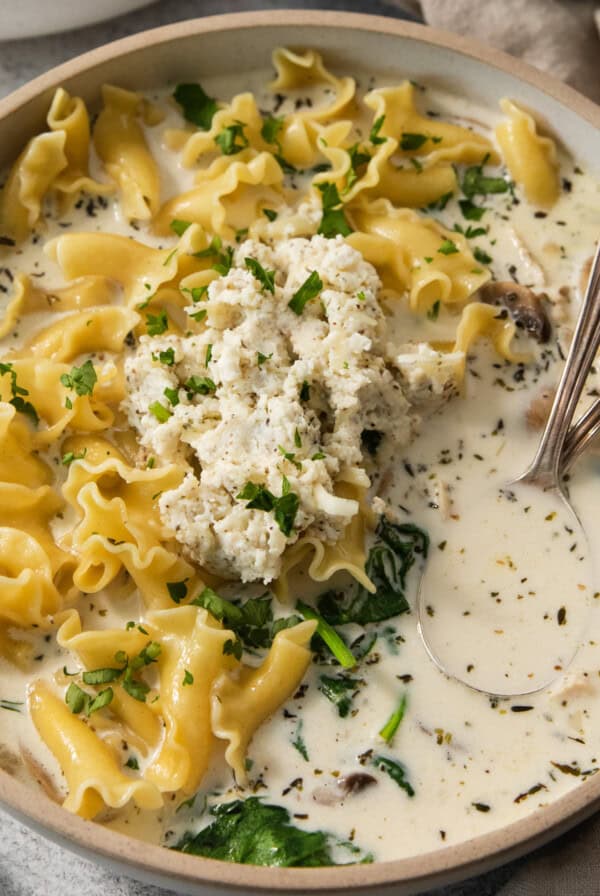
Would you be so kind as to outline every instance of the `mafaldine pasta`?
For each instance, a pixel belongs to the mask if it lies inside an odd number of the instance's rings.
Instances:
[[[199,80],[138,92],[107,83],[90,106],[60,87],[49,103],[46,132],[32,135],[3,177],[0,208],[0,764],[82,818],[196,855],[261,864],[316,866],[406,857],[493,830],[552,801],[596,772],[598,639],[583,646],[569,672],[518,707],[475,692],[443,676],[427,657],[416,631],[414,608],[418,577],[431,551],[444,551],[448,529],[492,477],[517,472],[545,418],[600,223],[599,185],[558,147],[534,111],[507,97],[497,109],[481,108],[436,86],[330,69],[316,50],[274,50],[274,75],[258,72],[221,81],[199,70]],[[592,460],[572,476],[573,495],[590,509],[599,498]],[[468,668],[469,640],[458,628],[447,636],[462,644]],[[260,847],[266,835],[276,838],[277,850]]]

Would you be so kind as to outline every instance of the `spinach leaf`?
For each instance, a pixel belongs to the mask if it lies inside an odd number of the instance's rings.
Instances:
[[[395,783],[405,791],[409,797],[415,796],[415,790],[407,779],[405,767],[399,762],[388,757],[380,755],[377,755],[372,758],[372,762],[375,767],[384,772],[395,781]]]
[[[210,588],[206,587],[191,603],[205,608],[217,619],[233,630],[243,646],[250,650],[268,648],[278,632],[302,621],[300,617],[295,615],[274,620],[271,597],[267,595],[250,599],[243,603],[235,603],[222,597]],[[231,652],[231,648],[226,652]]]
[[[362,683],[360,679],[351,678],[347,676],[332,677],[322,675],[320,678],[319,690],[332,702],[337,709],[339,716],[343,718],[347,717],[349,712],[354,694]]]
[[[284,807],[265,804],[257,797],[250,797],[245,800],[237,800],[209,809],[215,820],[197,834],[186,834],[174,849],[186,853],[231,862],[255,865],[286,867],[320,867],[336,864],[332,858],[328,834],[321,831],[304,831],[290,824],[290,813]]]
[[[429,545],[429,537],[425,532],[412,524],[393,524],[381,516],[376,532],[377,540],[370,550],[365,569],[376,588],[374,595],[360,585],[344,599],[340,600],[334,591],[325,592],[318,601],[318,609],[323,618],[332,625],[352,623],[363,625],[382,621],[409,611],[409,605],[405,595],[407,573],[413,565],[418,554],[426,558]]]

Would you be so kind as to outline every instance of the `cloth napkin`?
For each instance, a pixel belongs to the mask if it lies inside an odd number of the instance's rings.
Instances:
[[[432,26],[470,36],[501,49],[562,79],[594,100],[600,103],[600,4],[586,0],[389,0],[390,5],[406,9],[420,16]],[[600,892],[600,814],[591,819],[519,863],[515,873],[495,896],[598,896]]]
[[[510,53],[562,79],[597,102],[600,102],[600,4],[595,0],[389,0],[390,5],[407,9],[421,16],[432,26],[470,36]]]

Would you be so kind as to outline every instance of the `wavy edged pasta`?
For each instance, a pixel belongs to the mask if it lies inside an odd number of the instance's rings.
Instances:
[[[458,307],[464,305],[477,289],[490,279],[490,272],[479,265],[470,250],[466,239],[453,231],[448,231],[432,219],[420,216],[408,209],[396,209],[388,200],[381,199],[371,202],[363,201],[352,209],[352,217],[357,230],[348,237],[348,242],[376,267],[385,286],[397,292],[409,294],[411,309],[423,313],[430,309],[436,301]]]
[[[41,221],[43,200],[56,178],[69,164],[65,153],[66,135],[63,130],[53,132],[41,134],[31,139],[13,166],[0,196],[0,233],[19,242],[23,241],[30,232]]]
[[[374,112],[374,120],[384,117],[379,133],[383,137],[392,138],[398,142],[398,150],[402,155],[424,157],[429,165],[442,161],[466,164],[481,163],[486,158],[492,163],[498,163],[498,155],[492,144],[487,138],[472,130],[434,118],[421,115],[417,110],[415,100],[415,87],[407,80],[396,87],[383,87],[370,91],[364,98],[364,103]],[[402,147],[402,137],[406,134],[423,136],[427,139],[416,149]]]
[[[113,191],[112,185],[99,182],[89,176],[90,125],[88,112],[82,98],[73,97],[62,87],[55,92],[46,121],[51,131],[65,134],[64,153],[67,163],[53,182],[53,188],[60,193],[72,195],[82,191],[103,195]]]
[[[212,727],[217,736],[229,742],[225,752],[225,758],[234,771],[238,783],[243,784],[247,778],[245,763],[246,749],[257,728],[287,699],[294,693],[305,674],[313,655],[308,646],[317,624],[311,620],[281,631],[276,636],[264,662],[257,668],[245,667],[230,674],[225,673],[215,682],[212,692],[211,709]]]
[[[139,94],[110,85],[103,85],[102,92],[104,106],[96,122],[93,133],[94,146],[108,173],[119,187],[123,212],[130,219],[147,220],[155,214],[160,204],[160,180],[158,167],[150,151],[138,118],[144,113],[146,102]]]
[[[137,313],[125,307],[112,306],[100,306],[86,310],[84,315],[79,311],[69,315],[37,333],[21,351],[15,353],[14,357],[23,357],[30,353],[37,357],[41,357],[64,363],[71,361],[80,355],[92,352],[121,352],[128,333],[138,324],[140,318]]]
[[[141,809],[159,809],[163,804],[163,799],[156,787],[149,781],[125,774],[118,763],[114,750],[91,730],[90,725],[72,713],[62,700],[57,697],[45,682],[36,681],[28,692],[28,707],[30,715],[40,737],[55,757],[64,773],[68,789],[68,794],[63,804],[65,808],[86,818],[93,818],[107,806],[117,808],[125,805],[132,799]]]
[[[156,609],[173,606],[166,583],[187,580],[193,583],[195,576],[194,569],[167,545],[172,535],[162,525],[157,506],[157,497],[164,490],[176,487],[183,477],[183,471],[175,465],[143,470],[128,465],[119,451],[107,441],[79,440],[78,448],[87,447],[85,458],[72,464],[63,491],[66,501],[77,513],[79,521],[72,530],[70,543],[79,560],[73,579],[81,590],[90,593],[100,591],[112,581],[124,566],[138,587],[147,605]]]
[[[553,205],[559,194],[560,188],[556,146],[551,138],[539,136],[534,117],[507,98],[500,100],[500,105],[507,118],[496,127],[496,138],[500,146],[503,158],[512,177],[523,190],[528,201],[535,205],[546,207]]]
[[[526,363],[531,361],[531,355],[518,353],[513,350],[512,341],[516,333],[516,325],[506,313],[496,307],[475,301],[469,304],[463,309],[456,333],[456,338],[453,352],[461,352],[465,358],[471,345],[479,338],[488,338],[500,356],[513,363]]]
[[[350,77],[337,78],[325,66],[319,53],[313,50],[298,53],[284,48],[274,50],[272,58],[277,77],[270,83],[270,89],[274,92],[288,91],[315,84],[326,84],[334,95],[333,100],[314,107],[299,110],[285,117],[280,131],[277,136],[279,150],[284,159],[295,167],[306,168],[315,165],[320,155],[318,137],[324,137],[329,145],[337,145],[347,134],[349,129],[344,125],[342,130],[329,129],[325,132],[321,126],[339,119],[355,98],[355,80]]]
[[[237,230],[247,227],[258,217],[261,206],[279,198],[279,189],[283,181],[283,171],[271,153],[263,152],[257,154],[248,149],[233,162],[226,157],[216,158],[209,167],[198,172],[195,187],[169,200],[160,210],[154,222],[155,231],[160,234],[169,234],[171,222],[176,219],[194,222],[225,239],[232,240]]]

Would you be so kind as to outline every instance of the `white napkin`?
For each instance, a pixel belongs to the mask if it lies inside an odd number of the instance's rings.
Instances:
[[[470,36],[510,53],[562,79],[597,102],[600,102],[600,10],[598,0],[391,0],[391,4],[409,9],[422,15],[426,22],[432,26]]]

